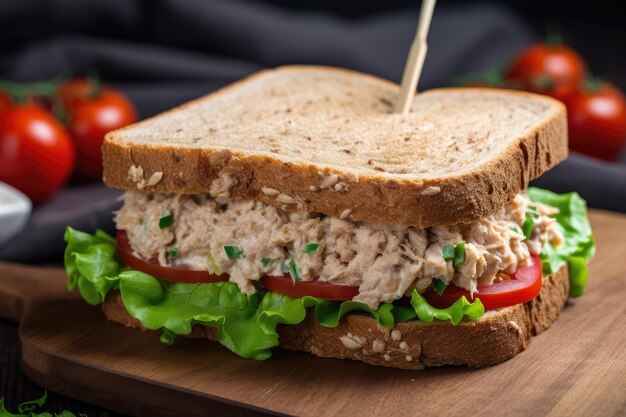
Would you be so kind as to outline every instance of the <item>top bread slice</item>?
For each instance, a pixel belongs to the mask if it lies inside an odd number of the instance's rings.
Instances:
[[[332,216],[373,223],[410,225],[425,227],[473,221],[496,212],[537,177],[567,157],[567,125],[564,105],[554,99],[529,93],[477,88],[451,88],[430,90],[417,95],[408,114],[392,114],[392,108],[399,89],[398,85],[370,75],[338,68],[306,66],[289,66],[260,72],[215,92],[157,116],[107,134],[103,146],[104,182],[112,187],[144,190],[148,192],[193,194],[209,192],[215,196],[254,198],[290,211],[309,210]]]

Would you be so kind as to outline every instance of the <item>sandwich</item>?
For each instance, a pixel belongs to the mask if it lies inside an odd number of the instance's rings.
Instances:
[[[117,231],[114,237],[98,229],[93,235],[67,227],[65,260],[69,291],[77,288],[87,303],[100,306],[108,319],[128,327],[158,331],[161,342],[170,344],[179,336],[210,338],[245,359],[270,359],[274,347],[310,352],[316,356],[356,360],[375,365],[412,369],[451,364],[480,367],[503,362],[526,348],[531,337],[550,327],[570,297],[582,295],[595,247],[584,201],[575,193],[557,194],[527,185],[567,156],[566,112],[560,101],[530,93],[474,88],[437,88],[417,95],[408,115],[391,113],[399,88],[396,84],[362,73],[328,67],[290,66],[264,71],[160,115],[107,134],[103,145],[104,183],[125,190],[122,207],[114,215]]]

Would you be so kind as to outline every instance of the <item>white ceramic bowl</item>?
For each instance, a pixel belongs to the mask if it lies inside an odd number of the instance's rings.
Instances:
[[[28,220],[32,207],[31,201],[20,191],[0,181],[0,244],[6,241],[22,230]]]

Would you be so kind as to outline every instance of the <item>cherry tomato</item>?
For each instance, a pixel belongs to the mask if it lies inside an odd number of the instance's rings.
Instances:
[[[12,100],[10,95],[6,92],[0,91],[0,113],[8,109],[13,106],[13,100]]]
[[[581,57],[572,49],[564,45],[536,44],[522,51],[511,63],[505,73],[505,78],[510,86],[533,92],[551,95],[552,90],[565,86],[578,87],[582,82],[585,76],[585,64]],[[561,90],[554,93],[562,95],[565,91]]]
[[[423,295],[430,304],[438,308],[446,308],[450,306],[462,296],[464,296],[469,300],[476,298],[480,299],[486,309],[494,309],[506,307],[526,302],[532,300],[540,293],[542,286],[542,264],[539,256],[533,255],[531,265],[519,268],[511,277],[511,279],[506,280],[486,286],[478,286],[478,293],[473,296],[469,291],[452,285],[447,286],[442,295],[439,295],[432,290],[426,291]]]
[[[134,123],[138,120],[136,112],[132,104],[124,94],[114,89],[95,86],[85,79],[77,79],[64,83],[59,89],[58,96],[63,104],[68,118],[68,129],[76,145],[77,155],[76,174],[82,178],[92,180],[100,179],[102,175],[102,161],[101,148],[105,134],[112,130]]]
[[[63,186],[72,171],[75,159],[75,152],[73,144],[69,136],[61,124],[49,113],[37,105],[30,104],[11,107],[0,114],[0,180],[5,182],[21,190],[34,202],[41,202],[51,196]]]
[[[0,91],[0,113],[18,105],[15,101],[10,93],[6,91]],[[28,97],[24,99],[22,104],[35,105],[40,105],[35,98]]]
[[[328,300],[340,301],[351,300],[359,294],[359,287],[355,286],[339,285],[321,281],[294,281],[290,275],[282,276],[265,276],[261,278],[262,283],[267,289],[271,291],[296,297],[310,296]]]
[[[74,79],[67,80],[61,83],[58,88],[56,95],[65,109],[70,110],[75,101],[81,99],[86,98],[90,91],[92,84],[88,78],[72,78]]]
[[[626,100],[623,94],[614,86],[605,82],[598,83],[594,82],[579,91],[567,100],[569,135],[569,145],[571,149],[592,156],[609,161],[617,159],[626,141]]]
[[[129,243],[127,235],[125,231],[118,231],[116,235],[117,247],[116,246],[117,254],[123,264],[131,268],[148,274],[158,279],[175,282],[192,283],[211,283],[215,282],[228,281],[228,275],[224,274],[220,275],[213,274],[207,271],[193,270],[184,267],[170,266],[165,267],[160,265],[157,259],[146,260],[136,257],[133,253]]]

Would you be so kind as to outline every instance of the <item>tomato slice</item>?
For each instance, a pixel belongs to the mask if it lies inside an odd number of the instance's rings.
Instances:
[[[146,260],[139,258],[134,255],[130,246],[126,232],[118,229],[116,236],[117,245],[117,255],[124,265],[136,270],[143,272],[161,280],[186,283],[210,283],[228,281],[229,277],[227,274],[216,275],[204,270],[194,270],[180,266],[161,266],[156,258]]]
[[[438,308],[446,308],[450,306],[462,296],[465,296],[470,301],[474,298],[480,299],[486,309],[497,309],[523,303],[532,300],[540,293],[542,286],[542,263],[538,255],[531,255],[532,263],[528,266],[519,267],[510,279],[490,285],[478,285],[478,292],[473,296],[467,290],[451,285],[446,288],[441,296],[432,290],[422,294],[431,305]]]
[[[310,296],[333,301],[346,301],[351,300],[359,294],[359,286],[339,285],[317,280],[311,281],[294,281],[290,275],[284,275],[282,276],[265,276],[261,278],[262,283],[267,289],[271,291],[296,297]]]
[[[441,296],[431,290],[422,294],[431,305],[438,308],[447,308],[463,296],[469,299],[479,298],[487,310],[496,309],[526,302],[535,298],[541,290],[542,286],[541,259],[533,254],[530,266],[521,267],[507,280],[487,286],[478,286],[478,292],[474,298],[467,290],[451,285],[446,288]],[[137,257],[133,254],[125,231],[119,230],[116,235],[118,257],[126,266],[148,274],[160,280],[188,283],[209,283],[227,281],[230,277],[226,274],[217,275],[203,270],[194,270],[179,266],[161,266],[156,258],[145,260]],[[316,280],[312,281],[294,281],[289,274],[280,276],[262,276],[261,281],[268,290],[279,293],[296,297],[310,296],[332,301],[350,301],[359,294],[359,286],[339,285]]]

